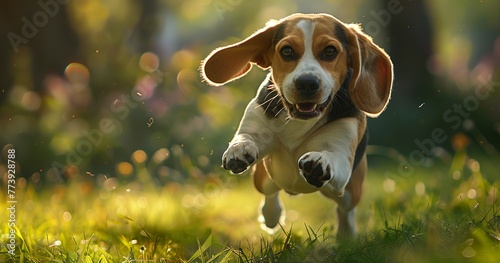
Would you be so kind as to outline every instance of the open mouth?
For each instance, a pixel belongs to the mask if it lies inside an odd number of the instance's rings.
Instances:
[[[300,119],[309,119],[318,117],[322,114],[329,104],[331,99],[332,98],[328,98],[324,103],[319,104],[312,102],[308,102],[292,104],[287,101],[285,103],[288,109],[290,117]]]
[[[318,105],[314,103],[298,103],[300,104],[295,104],[295,109],[302,113],[309,113],[314,112],[317,108]]]

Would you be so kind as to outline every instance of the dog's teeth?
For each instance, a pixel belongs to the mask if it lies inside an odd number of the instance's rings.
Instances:
[[[301,108],[301,104],[295,104],[295,107],[298,111],[307,113],[308,112],[312,112],[316,110],[318,105],[317,104],[311,105],[313,106],[309,105],[304,105],[303,103]]]

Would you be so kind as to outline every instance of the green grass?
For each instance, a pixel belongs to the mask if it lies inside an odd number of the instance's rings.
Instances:
[[[498,262],[500,247],[499,181],[486,180],[477,163],[454,162],[452,169],[461,171],[460,176],[454,176],[445,168],[418,172],[407,178],[396,180],[383,177],[384,169],[376,168],[370,170],[365,186],[366,193],[358,209],[359,234],[350,240],[336,238],[336,216],[334,203],[318,194],[295,196],[282,195],[288,214],[286,224],[272,236],[261,230],[256,219],[260,196],[253,188],[249,178],[229,176],[224,173],[202,175],[183,184],[173,182],[162,186],[156,186],[152,175],[144,164],[135,163],[136,178],[117,177],[110,178],[85,172],[74,171],[65,184],[54,185],[35,190],[37,178],[19,179],[16,184],[16,261],[27,262],[268,262]],[[8,223],[1,224],[0,262],[15,260],[7,253]],[[0,219],[9,218],[8,210],[0,209]],[[7,204],[6,196],[1,194],[0,203]]]

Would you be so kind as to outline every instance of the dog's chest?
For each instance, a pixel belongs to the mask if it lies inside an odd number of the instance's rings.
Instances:
[[[318,123],[298,121],[294,120],[288,120],[290,121],[285,120],[286,113],[284,113],[285,116],[280,116],[280,122],[284,122],[283,129],[277,133],[277,136],[286,150],[290,152],[294,152],[299,146],[304,144],[311,136],[313,132],[319,124]]]

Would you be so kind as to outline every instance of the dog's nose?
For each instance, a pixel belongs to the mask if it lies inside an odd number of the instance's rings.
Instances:
[[[296,79],[295,84],[297,90],[301,96],[309,97],[315,95],[319,88],[320,84],[320,82],[318,78],[314,76],[309,75],[305,75],[300,77]]]

